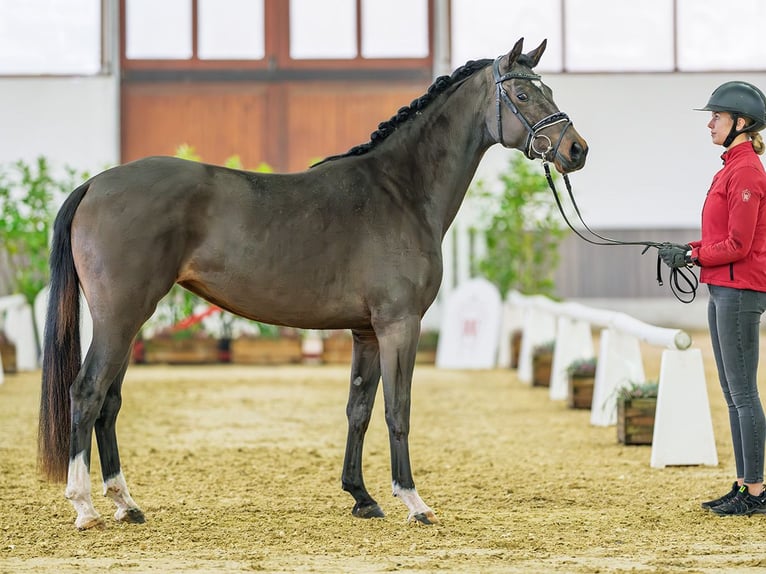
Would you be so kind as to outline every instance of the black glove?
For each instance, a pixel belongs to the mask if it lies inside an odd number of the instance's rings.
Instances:
[[[668,243],[659,248],[659,256],[668,267],[675,268],[685,267],[689,261],[687,260],[686,253],[692,248],[687,244],[685,245]]]

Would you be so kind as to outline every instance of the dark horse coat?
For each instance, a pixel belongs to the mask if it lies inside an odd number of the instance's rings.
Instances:
[[[85,528],[103,524],[92,503],[89,478],[91,438],[95,429],[106,494],[117,504],[116,519],[143,523],[144,515],[131,497],[120,467],[115,428],[132,340],[161,299],[176,282],[226,310],[259,321],[302,328],[351,329],[354,341],[348,405],[348,438],[341,485],[355,498],[354,515],[365,517],[384,515],[365,487],[362,475],[362,447],[379,381],[383,381],[386,421],[389,429],[393,491],[408,507],[409,517],[428,523],[436,517],[418,495],[412,476],[408,446],[411,383],[421,318],[435,298],[442,278],[441,242],[457,212],[483,153],[494,143],[521,149],[529,156],[552,161],[561,173],[581,168],[588,147],[552,101],[551,92],[532,71],[546,45],[523,55],[521,39],[509,54],[495,60],[471,62],[435,82],[424,95],[379,127],[369,142],[296,174],[259,174],[165,157],[152,157],[110,169],[85,182],[68,197],[56,218],[51,257],[51,288],[45,336],[39,442],[40,467],[49,478],[67,481],[66,495],[77,510],[76,527]],[[81,366],[79,352],[78,313],[81,288],[93,318],[93,341]]]

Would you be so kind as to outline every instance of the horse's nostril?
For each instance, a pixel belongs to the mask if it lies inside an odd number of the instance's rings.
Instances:
[[[570,150],[570,158],[572,162],[578,163],[584,161],[587,150],[583,148],[583,146],[576,141],[572,143]]]

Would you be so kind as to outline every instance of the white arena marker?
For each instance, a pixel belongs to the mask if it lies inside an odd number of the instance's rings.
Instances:
[[[717,466],[718,460],[705,379],[702,355],[699,349],[682,350],[663,350],[661,366],[650,463],[651,467],[660,468],[670,465],[706,465]]]
[[[498,289],[486,279],[477,278],[465,282],[452,292],[446,302],[439,338],[436,357],[436,367],[451,369],[491,369],[496,367],[502,311],[502,302]]]

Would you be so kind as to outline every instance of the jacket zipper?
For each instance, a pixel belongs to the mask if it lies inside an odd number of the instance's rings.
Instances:
[[[730,263],[729,266],[729,270],[730,280],[733,281],[734,281],[734,263]]]

